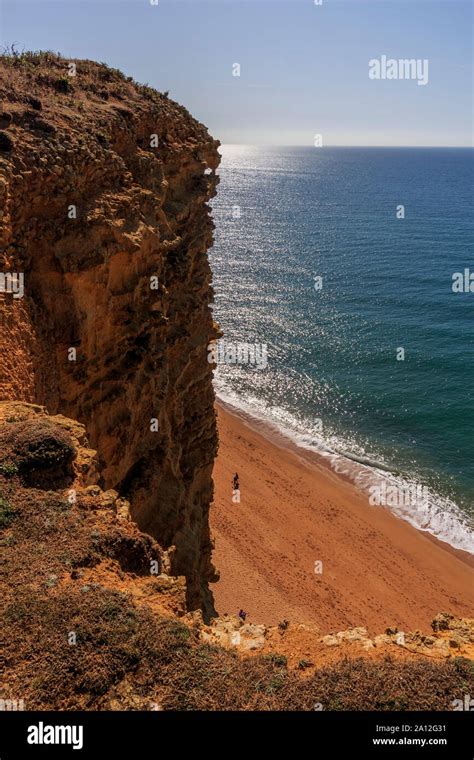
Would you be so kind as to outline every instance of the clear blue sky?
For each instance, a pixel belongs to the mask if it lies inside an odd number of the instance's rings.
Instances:
[[[119,68],[137,80],[167,91],[209,127],[211,133],[225,143],[312,144],[316,133],[323,135],[323,145],[472,145],[472,5],[465,0],[326,0],[318,7],[311,0],[160,0],[156,7],[147,0],[0,0],[1,44],[15,43],[27,49],[51,49],[71,58],[91,58]],[[382,56],[429,59],[429,83],[420,87],[416,81],[371,81],[368,76],[368,60]],[[241,77],[232,77],[233,62],[241,65]]]

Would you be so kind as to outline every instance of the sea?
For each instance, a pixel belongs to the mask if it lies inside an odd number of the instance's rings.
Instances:
[[[473,187],[474,149],[414,148],[275,147],[223,145],[218,194],[211,204],[216,230],[210,257],[215,295],[213,314],[223,331],[214,382],[218,397],[288,437],[293,443],[324,456],[332,468],[366,491],[371,503],[381,503],[422,531],[427,531],[456,548],[474,553],[474,262]]]

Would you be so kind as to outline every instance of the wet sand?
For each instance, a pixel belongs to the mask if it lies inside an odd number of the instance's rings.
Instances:
[[[383,507],[370,505],[366,496],[351,483],[333,472],[320,456],[299,447],[219,401],[217,405],[220,445],[214,471],[215,501],[211,508],[211,530],[215,541],[214,562],[221,574],[220,581],[212,586],[219,613],[237,613],[241,607],[248,612],[250,621],[275,624],[284,619],[316,623],[324,633],[355,626],[366,626],[373,635],[392,625],[406,631],[418,628],[429,633],[431,619],[441,610],[468,617],[474,617],[474,558],[416,529]],[[235,472],[239,473],[241,503],[232,502],[232,478]]]

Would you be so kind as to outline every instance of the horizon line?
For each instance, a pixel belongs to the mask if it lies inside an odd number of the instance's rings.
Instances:
[[[330,144],[318,147],[312,145],[307,143],[254,143],[226,142],[220,141],[220,147],[236,146],[243,147],[268,147],[291,148],[297,147],[302,148],[315,148],[318,150],[323,150],[326,148],[354,148],[377,149],[469,149],[474,150],[474,145],[372,145]]]

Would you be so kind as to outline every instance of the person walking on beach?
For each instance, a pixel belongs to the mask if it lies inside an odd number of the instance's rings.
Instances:
[[[240,609],[238,617],[244,622],[245,622],[247,615],[247,613],[242,609]]]
[[[239,477],[237,472],[236,472],[233,477],[233,481],[232,500],[233,503],[240,503],[240,494]]]

